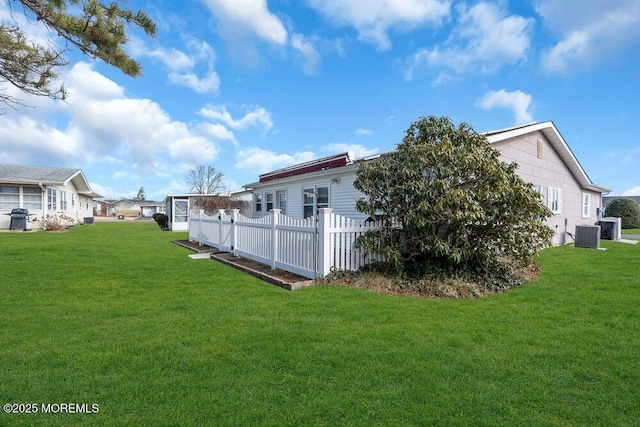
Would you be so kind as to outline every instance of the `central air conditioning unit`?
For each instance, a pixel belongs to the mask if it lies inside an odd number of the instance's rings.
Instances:
[[[590,248],[598,249],[600,245],[600,237],[601,231],[599,225],[577,225],[575,232],[575,247]]]

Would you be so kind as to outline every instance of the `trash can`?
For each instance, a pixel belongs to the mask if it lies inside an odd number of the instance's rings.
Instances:
[[[614,221],[606,220],[600,220],[602,221],[598,221],[597,226],[598,224],[601,228],[601,233],[600,237],[601,239],[612,240],[614,239],[614,227],[615,223]]]

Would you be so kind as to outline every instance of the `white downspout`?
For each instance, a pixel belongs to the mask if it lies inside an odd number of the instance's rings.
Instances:
[[[46,223],[47,209],[46,188],[40,181],[38,184],[41,189],[42,193],[42,210],[43,214],[42,221],[42,227],[45,231],[46,229]]]

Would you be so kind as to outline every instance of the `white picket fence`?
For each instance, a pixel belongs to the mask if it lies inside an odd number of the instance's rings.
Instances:
[[[377,224],[349,218],[335,214],[330,208],[320,208],[318,218],[294,219],[280,214],[280,209],[272,209],[267,216],[259,218],[247,218],[236,209],[229,214],[222,210],[212,216],[206,215],[203,211],[191,212],[189,216],[189,240],[214,247],[222,251],[231,253],[270,265],[274,269],[279,268],[309,278],[324,277],[333,270],[357,270],[366,264],[380,257],[365,254],[354,245],[357,237],[377,227]]]

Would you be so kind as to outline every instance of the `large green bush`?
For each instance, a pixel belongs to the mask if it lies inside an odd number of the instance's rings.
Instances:
[[[622,224],[621,226],[623,229],[640,228],[640,205],[632,199],[623,197],[614,200],[606,207],[605,214],[606,217],[618,217],[622,219]]]
[[[485,136],[477,133],[468,125],[463,123],[457,127],[447,118],[428,117],[412,123],[397,151],[360,165],[354,186],[367,197],[357,201],[357,210],[383,220],[383,227],[360,238],[357,244],[367,251],[383,255],[392,269],[406,273],[422,275],[434,269],[455,272],[466,271],[483,278],[516,264],[527,263],[541,250],[550,244],[553,233],[546,225],[546,218],[552,214],[540,201],[539,195],[530,184],[523,181],[516,173],[517,164],[508,164],[499,160],[499,152],[490,146]]]

